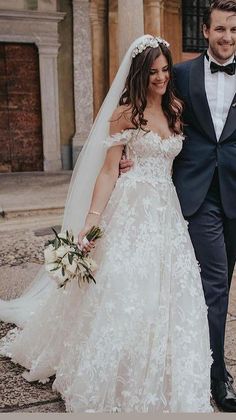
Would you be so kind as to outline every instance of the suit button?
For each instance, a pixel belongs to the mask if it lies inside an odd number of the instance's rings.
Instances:
[[[217,147],[220,149],[221,148],[221,144],[218,143]]]

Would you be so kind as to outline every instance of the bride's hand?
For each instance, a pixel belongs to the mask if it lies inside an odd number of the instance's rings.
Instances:
[[[95,246],[95,242],[93,241],[91,241],[85,244],[84,245],[83,240],[88,232],[89,232],[92,226],[88,225],[85,225],[83,229],[80,232],[78,236],[78,243],[80,248],[86,253],[90,252],[92,248],[96,247]]]

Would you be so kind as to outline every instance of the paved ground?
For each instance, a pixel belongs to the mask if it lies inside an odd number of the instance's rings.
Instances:
[[[6,299],[17,297],[31,282],[43,262],[43,251],[45,242],[52,236],[51,226],[60,230],[65,200],[71,175],[70,171],[56,174],[35,173],[13,174],[0,174],[0,235],[1,239],[0,256],[0,297]],[[65,408],[60,396],[51,389],[53,378],[48,384],[29,383],[23,379],[21,375],[24,369],[18,365],[13,364],[9,359],[0,356],[0,412],[65,412]],[[7,331],[13,326],[9,324],[0,323],[0,336],[4,336]]]
[[[18,296],[34,277],[43,261],[43,250],[45,241],[51,237],[51,227],[60,228],[64,203],[71,173],[53,175],[37,174],[31,180],[29,174],[23,175],[10,175],[7,180],[8,175],[0,176],[0,203],[5,211],[5,218],[0,217],[0,236],[2,245],[0,249],[0,297],[7,299]],[[0,412],[53,412],[58,413],[65,412],[65,407],[59,395],[51,390],[52,380],[47,384],[29,383],[23,379],[21,375],[23,370],[20,366],[15,365],[6,358],[0,357]],[[236,380],[236,274],[233,281],[227,324],[226,341],[226,360],[228,368]],[[0,323],[0,336],[4,335],[13,326]]]
[[[61,171],[56,173],[35,172],[15,173],[4,174],[0,172],[0,210],[2,210],[9,214],[14,213],[30,210],[57,209],[63,209],[68,188],[68,184],[71,176],[71,171]]]

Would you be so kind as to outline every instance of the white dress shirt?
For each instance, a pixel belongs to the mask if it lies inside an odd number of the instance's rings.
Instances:
[[[232,101],[236,92],[236,75],[228,75],[227,73],[218,71],[218,72],[212,74],[210,68],[210,62],[213,61],[218,64],[222,65],[215,60],[208,51],[209,60],[205,57],[204,63],[205,71],[205,88],[208,102],[216,134],[217,139],[218,141],[223,130]],[[232,56],[227,62],[223,64],[226,65],[234,61],[234,56]]]

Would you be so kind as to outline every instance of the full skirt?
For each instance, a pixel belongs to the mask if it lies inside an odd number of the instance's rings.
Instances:
[[[158,186],[133,180],[123,175],[118,181],[102,217],[103,236],[98,242],[93,256],[99,267],[95,275],[96,283],[85,284],[81,287],[71,281],[64,290],[53,286],[32,314],[24,328],[11,330],[0,342],[0,352],[28,369],[23,374],[28,381],[39,380],[43,382],[55,374],[53,388],[61,394],[69,412],[210,412],[210,376],[211,356],[206,306],[200,276],[200,271],[189,236],[187,224],[182,215],[175,189],[171,182],[160,182]]]

